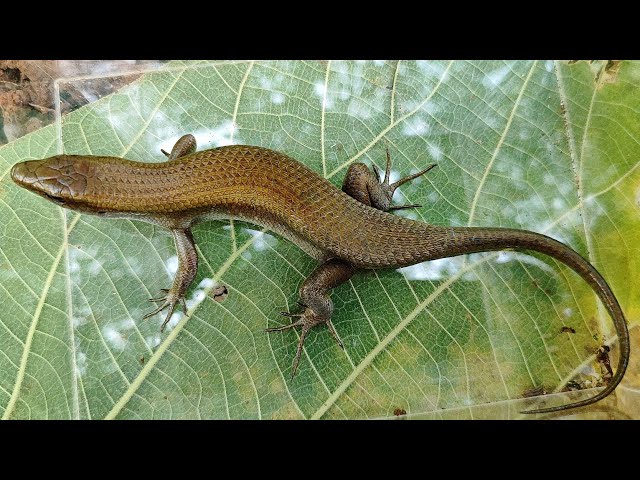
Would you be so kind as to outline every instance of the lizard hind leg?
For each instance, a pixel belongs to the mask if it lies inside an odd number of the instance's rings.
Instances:
[[[380,180],[380,173],[377,167],[373,165],[373,173],[364,163],[355,163],[351,165],[346,175],[342,186],[342,190],[349,195],[360,202],[386,212],[396,210],[422,207],[419,204],[391,205],[393,195],[396,189],[402,185],[426,173],[436,166],[436,164],[430,165],[421,171],[403,178],[391,184],[389,183],[391,168],[391,160],[389,151],[387,147],[386,154],[386,166],[384,179]]]
[[[304,307],[303,313],[296,313],[280,312],[285,316],[297,318],[299,319],[288,325],[266,329],[267,332],[280,332],[301,326],[301,334],[292,368],[292,379],[297,371],[306,336],[311,329],[317,325],[324,324],[328,327],[329,331],[340,347],[345,349],[331,321],[333,310],[333,303],[329,296],[329,291],[350,279],[356,271],[350,264],[340,260],[332,259],[319,266],[303,283],[300,289],[300,299],[299,304]]]

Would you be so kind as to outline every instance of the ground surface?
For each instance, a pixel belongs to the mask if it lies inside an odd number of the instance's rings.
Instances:
[[[60,90],[60,111],[64,114],[101,97],[110,94],[139,77],[137,72],[155,68],[162,64],[158,61],[119,60],[107,61],[77,60],[73,61],[53,60],[36,61],[24,60],[0,60],[0,146],[53,122],[55,118],[55,80],[62,78],[87,77],[81,88],[71,83]]]

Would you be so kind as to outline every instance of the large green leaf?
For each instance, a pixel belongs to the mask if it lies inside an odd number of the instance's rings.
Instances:
[[[298,333],[265,334],[263,329],[286,321],[277,312],[296,308],[297,289],[316,264],[292,243],[243,223],[210,222],[193,229],[201,257],[199,273],[189,297],[190,317],[176,315],[165,334],[158,332],[162,318],[140,319],[152,306],[145,301],[169,285],[177,263],[171,238],[164,230],[139,222],[82,216],[60,208],[12,184],[7,173],[15,162],[60,153],[113,155],[157,163],[180,135],[194,132],[202,149],[237,142],[271,147],[296,157],[339,187],[348,165],[358,160],[383,166],[387,145],[394,160],[394,176],[408,174],[436,160],[439,168],[404,188],[395,201],[426,205],[405,215],[434,224],[517,227],[542,232],[566,242],[590,260],[610,282],[632,326],[638,325],[640,165],[640,64],[632,62],[297,62],[175,63],[62,118],[60,124],[40,130],[0,148],[0,411],[5,418],[374,418],[393,416],[397,408],[417,416],[466,418],[518,416],[522,408],[594,395],[594,390],[523,400],[532,391],[560,392],[572,378],[585,388],[602,376],[593,352],[616,333],[589,287],[569,270],[545,256],[506,252],[445,259],[397,271],[363,273],[334,291],[334,324],[345,345],[344,353],[321,327],[309,336],[298,376],[289,379]],[[607,403],[635,416],[629,396],[638,391],[638,368],[633,361],[627,381]],[[224,302],[213,301],[210,290],[222,282],[230,291]]]

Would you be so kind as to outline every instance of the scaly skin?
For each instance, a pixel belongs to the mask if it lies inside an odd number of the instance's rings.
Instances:
[[[67,208],[90,214],[147,221],[172,229],[180,256],[180,267],[172,288],[167,291],[164,304],[152,314],[168,306],[171,313],[196,274],[197,260],[189,229],[197,221],[228,218],[245,220],[268,228],[293,241],[322,264],[303,285],[301,296],[305,311],[297,322],[274,331],[302,325],[303,330],[294,365],[294,374],[307,330],[324,322],[340,343],[330,321],[333,306],[327,292],[361,269],[396,268],[445,257],[511,248],[541,252],[563,262],[581,276],[594,290],[613,319],[621,349],[617,370],[607,387],[595,396],[576,403],[530,411],[525,413],[543,413],[587,405],[606,397],[621,381],[628,363],[630,344],[624,315],[611,289],[595,268],[569,247],[549,237],[525,230],[493,228],[442,227],[398,217],[383,211],[414,206],[392,207],[393,190],[410,178],[388,185],[389,159],[385,179],[382,183],[362,164],[352,164],[341,191],[301,163],[281,153],[261,147],[238,145],[196,152],[193,137],[185,136],[176,144],[166,163],[141,163],[120,158],[64,155],[16,164],[10,173],[16,183]]]

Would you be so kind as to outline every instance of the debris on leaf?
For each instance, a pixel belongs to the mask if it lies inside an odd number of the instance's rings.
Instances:
[[[524,398],[538,396],[542,395],[546,395],[548,393],[545,388],[544,385],[538,385],[540,386],[536,386],[523,390],[522,395]]]
[[[561,329],[561,333],[570,333],[575,334],[576,332],[577,331],[573,328],[568,326],[563,326]]]
[[[602,78],[600,84],[600,86],[605,83],[615,83],[621,66],[621,60],[608,60],[601,71],[600,75]]]
[[[218,302],[222,302],[223,301],[227,298],[228,294],[228,290],[226,286],[222,285],[217,287],[211,291],[211,295],[214,300]]]
[[[598,362],[602,366],[600,367],[607,371],[603,375],[603,380],[605,384],[608,384],[611,379],[613,375],[613,371],[610,362],[609,351],[610,353],[610,347],[607,345],[601,345],[596,352],[596,358]]]
[[[598,71],[595,78],[596,87],[599,89],[606,83],[615,83],[621,66],[621,60],[606,60]]]

